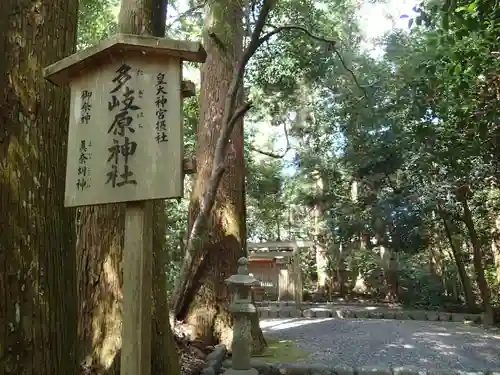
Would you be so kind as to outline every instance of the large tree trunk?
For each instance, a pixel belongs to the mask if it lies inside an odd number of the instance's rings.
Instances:
[[[324,243],[324,236],[320,228],[321,227],[320,222],[321,218],[319,217],[321,211],[318,204],[315,209],[315,233],[314,237],[315,241],[315,253],[316,265],[317,279],[317,294],[323,297],[328,297],[329,292],[327,286],[329,279],[328,268],[329,270],[329,260],[327,256],[327,252]]]
[[[484,318],[485,323],[489,324],[493,323],[493,313],[490,301],[490,290],[487,281],[485,277],[483,264],[482,262],[483,254],[480,241],[476,231],[471,212],[466,198],[462,198],[461,201],[464,211],[463,215],[463,219],[469,234],[472,246],[474,267],[478,285],[480,291],[484,309],[485,319]]]
[[[315,204],[314,211],[314,231],[315,251],[317,279],[317,292],[319,296],[328,297],[327,284],[329,280],[329,276],[328,272],[329,268],[329,261],[325,244],[325,231],[323,223],[323,209],[322,204],[319,202]],[[316,181],[316,191],[319,196],[324,194],[323,180],[319,172]]]
[[[152,285],[153,307],[152,312],[153,316],[152,327],[152,373],[166,375],[180,375],[180,367],[179,358],[176,345],[170,324],[167,288],[167,271],[168,257],[166,239],[167,219],[166,202],[161,200],[155,202],[153,206],[154,221],[153,244],[153,276]],[[151,11],[152,35],[158,37],[165,37],[166,17],[168,0],[151,0]]]
[[[173,375],[180,375],[180,370],[179,357],[177,353],[177,346],[170,325],[169,311],[167,297],[167,276],[166,276],[168,260],[168,255],[166,247],[166,206],[164,201],[159,201],[154,203],[154,217],[156,218],[153,236],[153,306],[152,339],[152,374]]]
[[[495,213],[494,218],[492,225],[491,235],[492,239],[491,240],[491,248],[493,255],[495,265],[496,273],[496,277],[497,283],[500,283],[500,215],[496,214]]]
[[[380,219],[376,219],[375,232],[376,245],[379,247],[380,260],[385,280],[386,287],[387,287],[385,299],[388,302],[396,302],[399,298],[399,282],[397,272],[397,264],[393,250],[386,246],[385,233],[385,226]]]
[[[385,298],[386,302],[395,302],[399,300],[399,282],[397,272],[397,263],[393,251],[388,247],[382,245],[378,248],[380,248],[380,254],[387,290]]]
[[[444,215],[440,209],[440,214],[443,221],[443,224],[446,236],[449,242],[455,262],[461,283],[464,291],[464,295],[465,301],[468,307],[473,310],[476,308],[476,304],[471,281],[466,271],[462,252],[460,248],[453,239],[452,232],[449,224]]]
[[[77,257],[79,316],[79,342],[78,359],[83,369],[91,369],[97,374],[119,374],[119,352],[121,345],[122,293],[121,289],[123,281],[122,270],[122,259],[124,220],[124,205],[107,205],[86,207],[79,209],[78,226]]]
[[[177,318],[191,326],[193,338],[208,345],[221,342],[230,347],[232,338],[232,318],[228,310],[230,294],[224,280],[236,271],[238,258],[245,255],[244,191],[245,169],[243,147],[243,128],[241,123],[236,125],[232,134],[225,159],[227,167],[217,192],[216,199],[207,228],[208,234],[208,242],[205,249],[207,255],[196,275],[186,275],[194,281],[193,286],[185,295],[184,303],[177,312]],[[201,81],[200,118],[197,130],[197,175],[191,198],[189,227],[191,227],[199,211],[199,203],[206,188],[212,169],[215,152],[215,146],[220,132],[226,97],[234,73],[235,65],[242,55],[243,13],[241,2],[220,0],[207,3],[204,33],[204,45],[207,52],[207,58],[202,68]],[[257,327],[258,319],[254,319],[254,349],[259,350],[265,345],[261,330]]]
[[[79,356],[86,368],[91,368],[95,374],[119,374],[119,356],[121,344],[122,302],[122,258],[124,222],[124,204],[82,208],[81,213],[81,233],[77,248],[80,260],[78,264],[79,275],[80,327],[79,331],[81,346],[79,352]],[[152,295],[153,299],[152,332],[152,372],[167,375],[178,375],[180,371],[177,349],[170,326],[166,285],[166,267],[167,261],[165,245],[166,214],[164,201],[154,201],[153,206],[154,223],[153,240],[153,286]],[[152,33],[156,36],[163,37],[165,32],[166,0],[122,0],[120,15],[120,31],[128,33]]]
[[[67,89],[57,88],[44,80],[41,69],[75,52],[78,0],[47,0],[33,1],[1,0],[0,5],[0,86],[4,92],[0,99],[0,342],[0,374],[35,374],[40,375],[75,374],[76,313],[74,212],[64,208],[64,196],[67,135],[69,106],[69,93]]]

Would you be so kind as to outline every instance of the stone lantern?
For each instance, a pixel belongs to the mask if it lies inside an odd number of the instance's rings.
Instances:
[[[251,356],[252,339],[251,330],[251,315],[256,313],[256,308],[252,302],[251,297],[251,288],[254,286],[259,286],[260,282],[252,276],[249,275],[247,258],[243,257],[238,260],[238,269],[236,274],[229,277],[225,282],[233,289],[233,294],[230,311],[234,316],[232,350],[232,368],[226,370],[224,375],[258,375],[258,371],[250,366]]]

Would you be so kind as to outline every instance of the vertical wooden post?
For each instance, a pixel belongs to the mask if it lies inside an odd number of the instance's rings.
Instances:
[[[123,252],[123,319],[122,338],[121,367],[120,371],[121,375],[150,375],[151,371],[151,301],[152,279],[152,202],[148,201],[127,203],[125,222],[125,240]]]
[[[279,274],[278,281],[279,289],[278,300],[279,302],[287,300],[289,297],[289,277],[288,264],[285,264],[281,263],[278,265],[279,269]]]
[[[295,295],[294,297],[297,308],[302,303],[303,293],[302,279],[301,274],[300,264],[299,249],[296,243],[293,250],[293,257],[292,257],[294,273],[295,291]]]

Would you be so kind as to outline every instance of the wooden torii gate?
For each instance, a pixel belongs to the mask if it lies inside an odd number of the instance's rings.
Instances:
[[[313,246],[313,241],[297,241],[276,241],[253,243],[247,243],[249,264],[249,269],[261,283],[266,299],[282,301],[293,301],[297,304],[302,303],[303,290],[298,249],[303,248],[309,248]]]

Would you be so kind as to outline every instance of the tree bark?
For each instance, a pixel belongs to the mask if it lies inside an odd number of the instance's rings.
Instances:
[[[476,304],[471,281],[466,271],[461,250],[453,240],[452,232],[449,223],[440,211],[440,214],[443,221],[443,225],[445,232],[447,238],[449,242],[455,262],[461,283],[464,291],[464,295],[465,301],[468,307],[472,310],[476,308]]]
[[[492,224],[491,237],[492,237],[491,242],[491,248],[495,265],[497,283],[500,283],[500,215],[494,213],[494,219]]]
[[[122,267],[122,259],[124,220],[124,205],[86,206],[80,209],[78,220],[77,262],[79,315],[79,326],[78,331],[79,339],[78,358],[83,371],[92,369],[96,374],[119,374],[119,352],[121,345],[122,295],[121,287],[123,282]]]
[[[154,220],[153,243],[153,289],[152,294],[153,298],[152,325],[152,374],[175,375],[180,375],[180,365],[177,347],[170,324],[167,288],[167,271],[168,257],[166,240],[167,218],[166,203],[164,200],[154,201],[153,208]],[[166,27],[167,0],[151,0],[151,11],[150,15],[152,27],[151,30],[152,35],[158,37],[165,37]]]
[[[0,343],[0,374],[35,374],[40,375],[75,374],[76,314],[74,210],[64,209],[65,168],[67,153],[67,138],[69,106],[69,89],[57,88],[44,80],[42,73],[43,68],[73,53],[76,43],[78,0],[46,0],[34,1],[3,0],[0,4],[0,30],[3,40],[0,44],[0,86],[3,91],[0,101],[0,212]]]
[[[315,243],[315,253],[317,278],[317,285],[316,289],[318,294],[323,297],[328,297],[329,292],[327,285],[329,278],[328,269],[329,265],[329,261],[325,247],[323,241],[324,236],[321,235],[319,227],[319,224],[316,224]],[[319,220],[315,214],[316,218],[314,219]],[[319,211],[319,207],[315,209]]]
[[[323,222],[323,217],[324,211],[321,203],[319,202],[315,204],[314,211],[314,227],[315,255],[316,261],[317,283],[317,292],[320,297],[328,297],[329,292],[327,289],[327,284],[329,280],[329,276],[328,272],[329,266],[329,259],[327,255],[326,247],[324,241],[326,237]],[[319,172],[317,172],[316,187],[316,193],[320,196],[322,196],[324,192],[323,184],[323,180]]]
[[[164,201],[159,201],[154,203],[154,210],[155,224],[153,235],[153,317],[152,326],[152,374],[175,375],[180,375],[180,370],[179,357],[177,351],[177,347],[170,325],[169,311],[167,297],[167,276],[166,276],[168,260],[168,255],[166,247],[166,206]]]
[[[380,245],[380,252],[384,275],[387,287],[387,291],[386,295],[385,300],[389,302],[395,302],[399,300],[399,282],[397,272],[397,264],[395,260],[394,254],[392,250],[384,245]]]
[[[386,245],[385,236],[385,225],[380,219],[376,219],[375,234],[376,244],[379,248],[381,265],[383,270],[385,281],[387,288],[385,300],[389,302],[396,302],[399,298],[399,282],[397,272],[397,263],[393,251]]]
[[[473,253],[473,261],[478,285],[481,295],[485,317],[484,321],[488,324],[493,323],[493,313],[490,301],[490,290],[484,273],[484,269],[482,261],[483,254],[480,241],[476,231],[472,216],[467,199],[463,198],[461,202],[464,210],[463,215],[463,220],[467,228],[471,241]]]
[[[215,202],[207,228],[208,238],[206,248],[201,250],[207,254],[196,275],[192,274],[185,276],[195,281],[185,295],[184,302],[177,311],[177,318],[191,326],[193,338],[207,345],[222,342],[231,348],[232,332],[232,318],[228,310],[230,294],[224,280],[236,271],[238,258],[245,255],[244,246],[245,241],[244,198],[245,167],[243,149],[243,125],[239,122],[232,133],[225,160],[227,167],[218,189]],[[235,66],[242,54],[243,27],[242,23],[243,15],[242,3],[233,1],[219,1],[208,2],[206,9],[204,36],[204,45],[207,52],[207,59],[202,68],[201,77],[200,120],[197,129],[197,175],[191,198],[189,217],[189,232],[199,211],[199,206],[211,175],[216,143],[222,126],[226,98],[234,73]],[[254,319],[254,350],[260,350],[266,345],[258,324],[258,319]],[[242,86],[240,93],[237,105],[242,100]]]
[[[79,261],[78,266],[79,274],[80,328],[79,332],[81,345],[78,355],[86,368],[91,369],[97,374],[119,374],[119,357],[121,345],[122,297],[121,290],[123,284],[122,269],[122,256],[125,206],[123,204],[82,208],[81,213],[82,224],[78,246]],[[165,240],[166,220],[165,201],[153,201],[154,228],[153,235],[153,290],[151,291],[153,300],[152,329],[152,372],[167,375],[179,375],[180,369],[176,344],[170,327],[166,285],[166,266],[167,262]],[[165,34],[166,0],[122,0],[120,12],[120,31],[125,33],[140,34],[153,34],[162,38]]]

